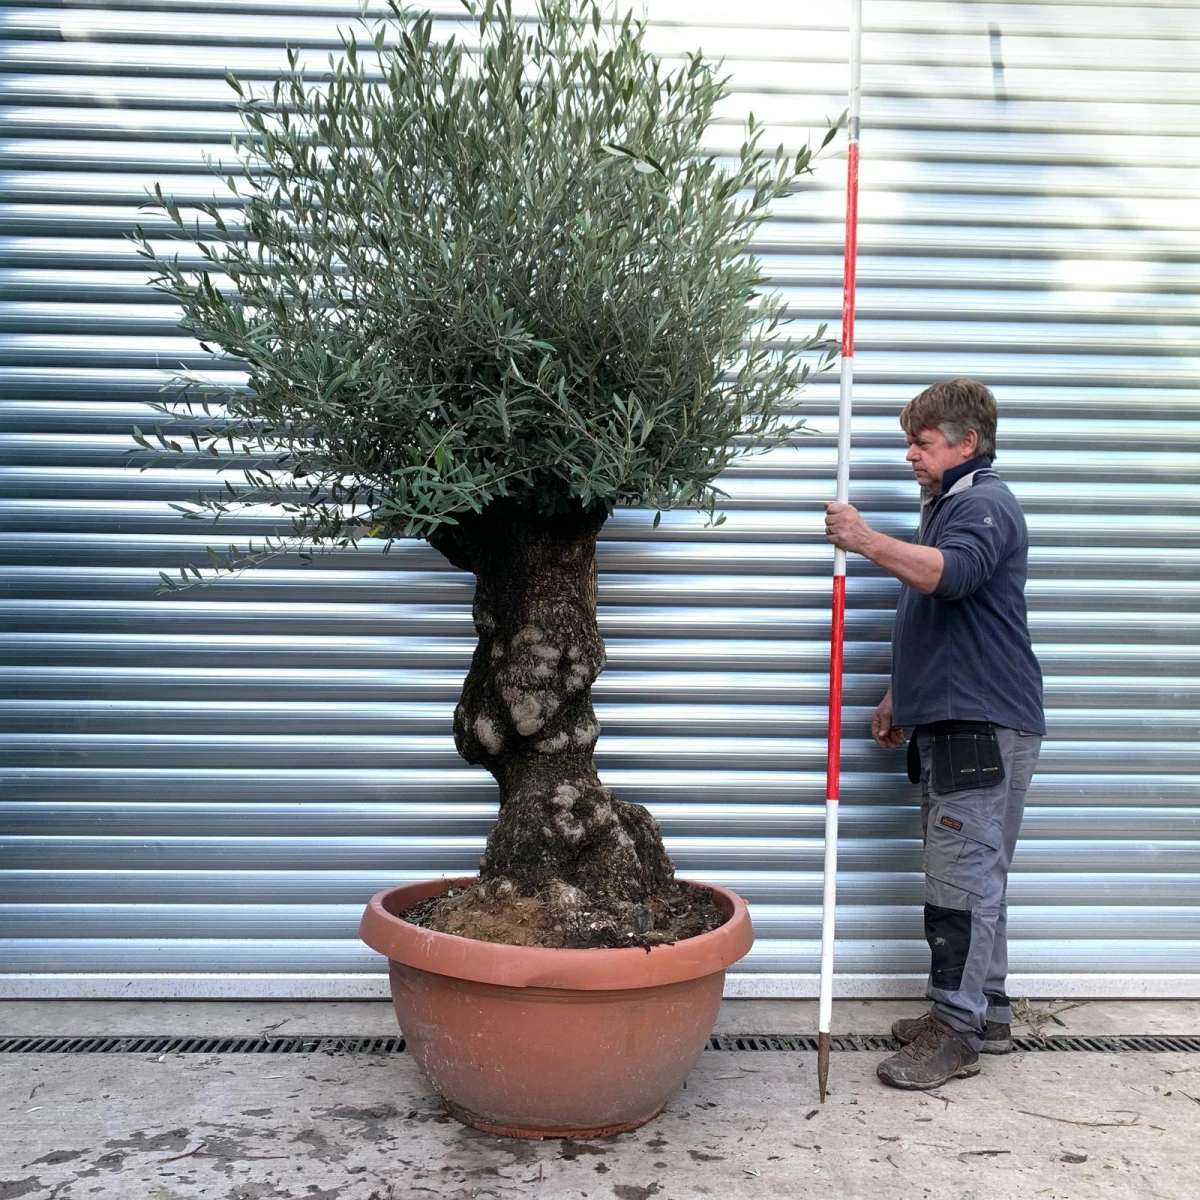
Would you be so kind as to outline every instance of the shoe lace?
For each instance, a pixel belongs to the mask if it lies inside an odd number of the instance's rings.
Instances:
[[[926,1021],[916,1038],[904,1049],[910,1058],[922,1058],[925,1052],[933,1052],[939,1047],[946,1036],[946,1030],[935,1021],[931,1019]]]

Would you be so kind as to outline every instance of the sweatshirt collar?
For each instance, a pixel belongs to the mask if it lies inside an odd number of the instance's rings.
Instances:
[[[985,455],[977,455],[966,462],[944,471],[939,498],[947,495],[958,481],[972,473],[992,466],[992,459]]]

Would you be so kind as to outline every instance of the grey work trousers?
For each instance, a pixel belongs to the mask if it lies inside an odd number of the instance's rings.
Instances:
[[[987,1021],[1012,1023],[1011,1005],[1006,992],[1007,960],[1007,880],[1024,811],[1025,798],[1040,752],[1042,737],[1001,727],[995,727],[1005,778],[996,785],[942,793],[933,786],[932,739],[926,726],[916,729],[921,765],[925,887],[925,930],[931,953],[931,969],[926,991],[936,1015],[961,1033],[978,1050]]]

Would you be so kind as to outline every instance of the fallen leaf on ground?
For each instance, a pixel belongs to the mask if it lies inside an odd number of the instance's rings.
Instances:
[[[1060,1156],[1062,1162],[1078,1164],[1086,1162],[1088,1158],[1087,1154],[1064,1153]]]
[[[813,1109],[806,1114],[805,1119],[810,1120],[819,1113],[820,1109]]]
[[[761,1178],[761,1171],[756,1168],[743,1168],[745,1174],[757,1178]]]

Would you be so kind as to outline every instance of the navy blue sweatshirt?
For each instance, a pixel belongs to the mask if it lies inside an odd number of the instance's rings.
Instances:
[[[1027,573],[1028,531],[1019,503],[985,457],[980,456],[944,474],[942,495],[925,500],[915,543],[939,548],[945,560],[943,574],[931,596],[903,586],[893,626],[892,694],[894,724],[909,729],[941,720],[981,720],[1031,733],[1045,734],[1041,670],[1031,645],[1024,592]]]

